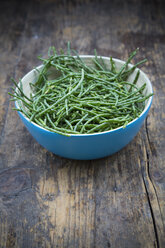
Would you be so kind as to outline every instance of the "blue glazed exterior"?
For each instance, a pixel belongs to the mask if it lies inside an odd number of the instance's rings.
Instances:
[[[28,130],[32,135],[38,142],[40,144],[48,150],[52,152],[57,155],[67,158],[82,160],[86,160],[102,158],[115,153],[121,149],[129,143],[135,136],[138,132],[144,121],[147,115],[151,105],[151,102],[150,104],[144,113],[137,119],[133,121],[124,128],[119,128],[112,131],[101,133],[89,135],[72,135],[69,137],[58,134],[48,131],[29,121],[22,113],[18,112],[20,117]]]

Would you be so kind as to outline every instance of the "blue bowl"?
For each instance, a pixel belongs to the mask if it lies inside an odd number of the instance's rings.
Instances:
[[[82,160],[88,160],[102,158],[111,155],[115,153],[127,145],[135,136],[137,134],[145,119],[151,106],[153,96],[151,97],[145,102],[145,108],[139,117],[134,120],[128,124],[125,128],[121,127],[113,130],[99,133],[91,134],[71,134],[70,136],[66,136],[49,131],[34,123],[29,121],[29,120],[25,115],[18,111],[20,117],[26,127],[33,137],[37,140],[39,144],[55,154],[66,158]],[[24,76],[22,79],[24,93],[28,96],[30,91],[29,82],[35,83],[38,72],[34,69]],[[145,96],[153,92],[151,83],[145,73],[140,70],[140,75],[137,84],[139,88],[142,84],[146,83],[146,90],[143,92]],[[113,59],[116,65],[117,69],[120,69],[125,62],[117,59]],[[84,55],[80,57],[89,65],[91,64],[91,59],[94,56],[84,56]],[[139,69],[136,69],[130,77],[129,80],[131,82]],[[103,57],[105,64],[109,65],[109,57]],[[17,109],[19,108],[19,104],[16,100],[15,104]],[[38,67],[38,70],[42,69],[42,65]],[[129,68],[134,65],[129,64]]]

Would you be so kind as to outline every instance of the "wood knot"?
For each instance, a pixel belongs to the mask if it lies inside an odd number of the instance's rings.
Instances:
[[[15,195],[22,191],[31,187],[31,183],[30,174],[28,169],[20,168],[10,168],[0,173],[0,195],[10,196]]]

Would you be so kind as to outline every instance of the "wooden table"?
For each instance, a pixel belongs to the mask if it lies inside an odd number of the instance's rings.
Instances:
[[[0,1],[0,142],[0,247],[40,248],[59,247],[83,247],[140,248],[165,247],[165,176],[165,54],[165,5],[163,1],[138,1],[96,1],[92,0],[66,1],[40,0],[18,1]],[[145,123],[138,134],[130,144],[119,152],[111,156],[93,161],[77,161],[61,158],[45,150],[31,136],[21,122],[16,112],[11,109],[14,105],[10,100],[8,93],[13,85],[9,78],[13,77],[18,80],[31,69],[40,63],[36,56],[41,55],[46,55],[49,46],[54,45],[58,48],[65,48],[68,40],[71,40],[72,47],[78,50],[80,54],[93,54],[94,47],[102,56],[112,56],[125,60],[130,52],[139,46],[140,50],[134,62],[147,57],[148,61],[142,68],[147,74],[152,82],[155,95],[151,109]]]

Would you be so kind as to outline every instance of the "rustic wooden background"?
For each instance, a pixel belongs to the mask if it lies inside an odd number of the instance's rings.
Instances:
[[[108,0],[98,1],[91,0],[67,1],[44,0],[10,1],[0,1],[0,248],[16,247],[27,248],[81,247],[116,248],[165,248],[165,242],[165,148],[165,5],[164,1],[155,0],[113,1]],[[9,101],[8,91],[11,91],[12,83],[9,78],[13,77],[17,80],[34,67],[40,63],[37,58],[38,55],[46,55],[49,46],[54,45],[58,48],[65,48],[68,40],[70,40],[73,48],[77,49],[80,54],[92,54],[95,47],[100,55],[111,56],[126,59],[130,51],[140,46],[140,51],[134,62],[145,57],[149,60],[142,68],[148,75],[152,82],[155,95],[150,113],[139,133],[127,147],[112,156],[94,161],[77,161],[61,158],[45,150],[33,139],[21,122],[16,112],[12,111],[13,103]]]

